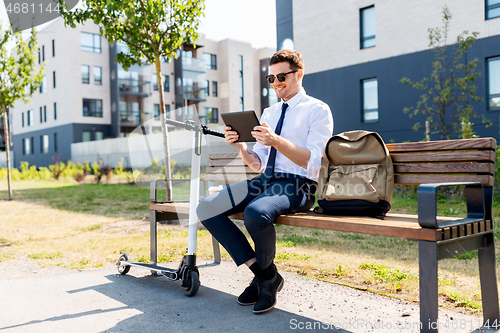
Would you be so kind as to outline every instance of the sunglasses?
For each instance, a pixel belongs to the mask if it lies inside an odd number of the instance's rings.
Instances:
[[[279,82],[284,82],[286,79],[286,75],[289,74],[297,72],[298,71],[297,69],[286,73],[282,73],[275,75],[271,74],[271,75],[266,76],[267,81],[271,84],[274,83],[275,78],[277,78]]]

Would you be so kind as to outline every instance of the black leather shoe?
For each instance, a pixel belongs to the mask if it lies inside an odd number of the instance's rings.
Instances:
[[[269,280],[257,281],[257,285],[259,293],[259,297],[254,307],[253,312],[256,314],[260,314],[268,311],[272,309],[276,305],[277,301],[277,292],[281,291],[284,283],[284,280],[280,274],[276,273],[277,274],[273,278]]]
[[[257,279],[258,278],[254,277],[249,285],[238,298],[237,301],[240,305],[246,306],[248,305],[252,305],[256,303],[259,297],[257,283]]]

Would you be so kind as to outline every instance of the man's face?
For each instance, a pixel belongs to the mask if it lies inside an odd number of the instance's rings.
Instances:
[[[271,84],[276,93],[277,97],[282,99],[286,101],[293,97],[302,89],[302,80],[303,72],[299,69],[297,72],[288,74],[284,82],[280,82],[276,77],[273,83]],[[281,62],[270,66],[270,74],[276,75],[282,73],[287,73],[291,71],[290,64],[287,62]]]

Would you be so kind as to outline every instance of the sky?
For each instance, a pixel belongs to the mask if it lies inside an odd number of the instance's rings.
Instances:
[[[276,48],[276,17],[275,0],[205,0],[205,16],[201,21],[200,32],[205,34],[206,38],[218,41],[228,38],[234,39],[251,43],[254,48],[271,47]],[[4,0],[0,0],[0,19],[4,27],[8,22],[8,18],[4,4]]]

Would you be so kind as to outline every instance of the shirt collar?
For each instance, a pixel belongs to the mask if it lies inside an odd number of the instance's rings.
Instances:
[[[282,104],[284,103],[288,104],[289,108],[292,108],[297,105],[300,101],[300,100],[306,96],[306,93],[303,87],[297,94],[287,101],[283,101],[282,99]]]

